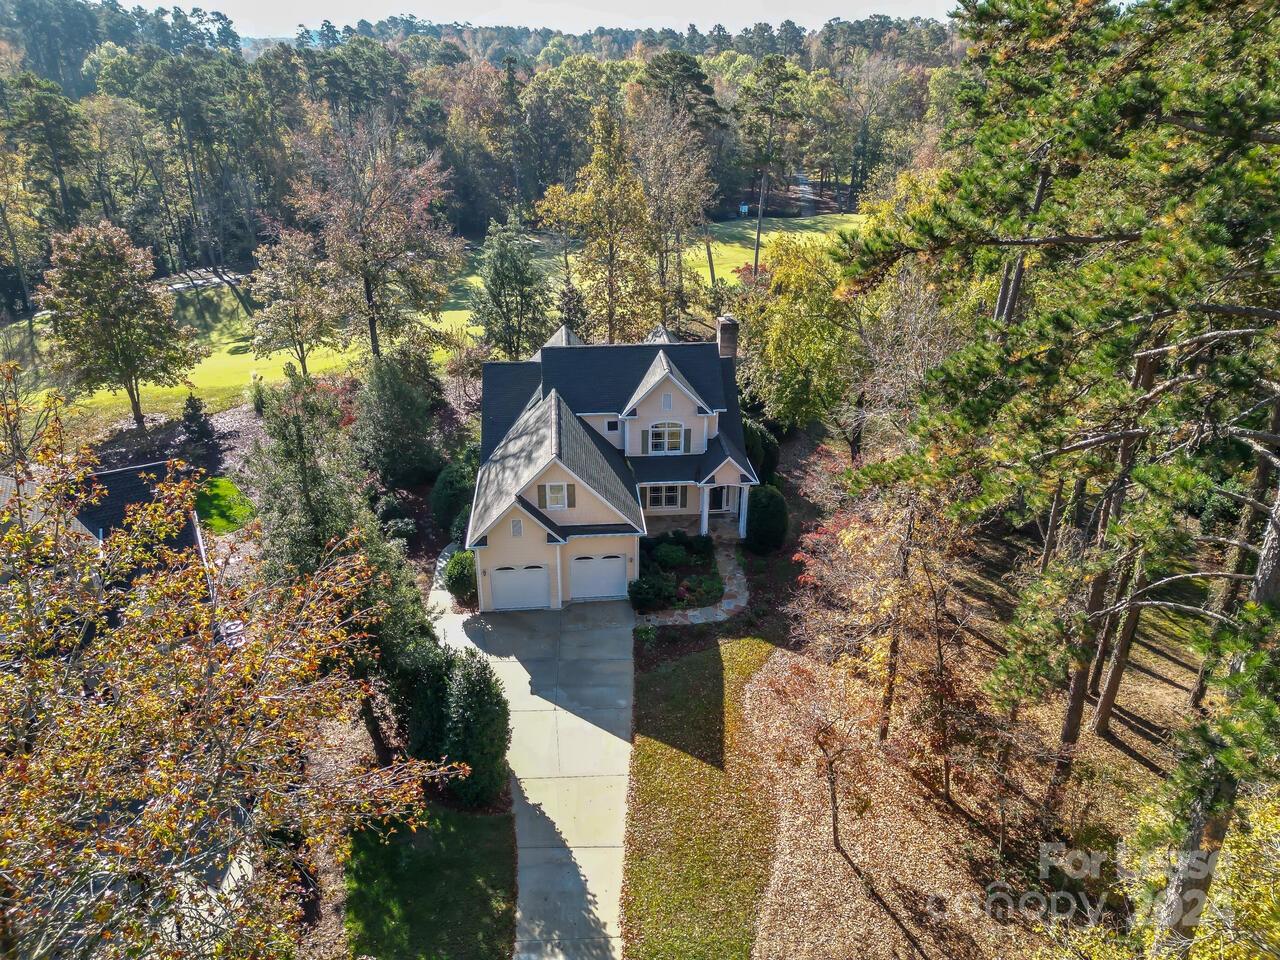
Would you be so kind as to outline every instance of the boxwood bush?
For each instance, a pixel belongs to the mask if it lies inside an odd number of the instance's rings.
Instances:
[[[444,586],[462,606],[473,607],[478,604],[478,594],[474,552],[467,550],[458,550],[452,554],[446,563],[443,575]]]

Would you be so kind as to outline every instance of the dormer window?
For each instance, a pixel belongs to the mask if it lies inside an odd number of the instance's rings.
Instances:
[[[671,393],[663,393],[661,397],[661,409],[664,411],[671,411],[673,405]]]
[[[649,452],[655,454],[679,454],[685,452],[683,448],[684,432],[683,425],[678,422],[660,422],[654,424],[650,430]]]
[[[549,483],[547,486],[547,501],[546,505],[548,510],[561,510],[567,508],[567,485],[564,483]]]

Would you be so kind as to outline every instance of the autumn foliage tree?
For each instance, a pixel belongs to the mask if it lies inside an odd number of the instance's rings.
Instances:
[[[275,244],[260,249],[257,269],[250,278],[251,293],[264,306],[253,314],[253,347],[255,355],[260,358],[279,351],[287,351],[296,360],[303,376],[309,374],[307,360],[317,349],[339,347],[345,339],[344,313],[350,299],[342,297],[333,265],[318,256],[313,238],[300,231],[284,229]]]
[[[203,354],[194,341],[194,329],[179,326],[173,316],[173,297],[153,280],[154,266],[151,256],[131,243],[125,230],[105,222],[81,227],[53,239],[52,265],[39,292],[40,303],[50,311],[56,363],[74,389],[126,391],[136,427],[144,427],[140,390],[145,382],[169,387],[179,384]]]
[[[304,759],[320,723],[351,718],[362,695],[351,664],[366,655],[362,638],[373,612],[355,602],[371,574],[358,549],[332,555],[308,575],[288,581],[269,581],[251,560],[234,580],[205,569],[194,552],[169,546],[192,507],[197,481],[174,473],[155,479],[154,500],[136,506],[100,544],[74,518],[100,495],[88,474],[93,462],[66,442],[56,395],[39,411],[22,402],[12,366],[0,378],[4,454],[10,464],[0,518],[0,807],[0,951],[6,956],[205,957],[222,952],[243,956],[293,956],[296,949],[300,874],[313,850],[354,826],[413,811],[425,780],[444,774],[429,764],[408,761],[374,769],[311,768]]]
[[[398,132],[370,118],[345,127],[326,125],[305,140],[309,174],[296,182],[291,201],[303,216],[319,225],[325,252],[356,306],[354,314],[367,335],[372,355],[381,355],[381,338],[394,338],[422,314],[437,317],[447,297],[449,276],[460,265],[461,247],[436,209],[446,196],[445,175],[436,156],[416,154]]]

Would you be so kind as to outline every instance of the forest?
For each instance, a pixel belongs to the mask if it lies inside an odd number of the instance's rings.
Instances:
[[[604,939],[633,958],[1230,958],[1280,957],[1280,10],[1267,0],[961,0],[948,21],[878,15],[820,25],[564,31],[432,23],[412,16],[300,25],[295,37],[244,39],[221,13],[71,0],[0,1],[0,491],[0,956],[243,956],[508,958],[521,935],[514,847],[522,798],[507,782],[515,691],[494,663],[443,641],[445,617],[475,615],[477,568],[466,543],[489,363],[528,359],[561,326],[589,343],[706,340],[733,317],[747,454],[761,481],[743,544],[726,554],[743,603],[723,618],[638,621],[619,927]],[[95,471],[136,461],[154,470],[154,496],[109,537],[79,537],[73,518],[96,502]],[[211,532],[211,566],[171,547],[192,509]],[[191,875],[245,876],[202,900]]]

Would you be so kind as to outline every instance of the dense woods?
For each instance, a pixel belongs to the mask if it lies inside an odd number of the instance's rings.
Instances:
[[[316,230],[335,189],[349,198],[374,171],[338,173],[329,147],[351,136],[376,141],[394,169],[434,168],[437,191],[419,198],[430,214],[468,236],[481,237],[490,221],[519,213],[531,221],[534,205],[553,184],[571,185],[592,157],[593,111],[604,104],[627,120],[654,225],[661,287],[667,290],[671,245],[692,243],[700,219],[754,202],[766,177],[808,170],[820,194],[849,210],[882,158],[902,155],[907,129],[924,114],[928,68],[957,61],[960,52],[952,33],[938,22],[887,18],[831,23],[816,33],[762,24],[740,35],[606,30],[585,38],[521,29],[445,27],[404,17],[337,31],[331,24],[246,50],[229,22],[217,13],[133,9],[73,0],[23,0],[7,5],[0,31],[10,56],[0,99],[4,147],[0,165],[1,268],[10,309],[23,310],[49,258],[52,234],[103,218],[126,230],[135,244],[151,250],[163,274],[194,268],[247,267],[257,248],[284,227]],[[692,138],[698,167],[672,184],[663,150],[681,157]],[[754,94],[763,85],[782,82],[769,103]],[[309,204],[303,183],[321,191],[319,204]]]

